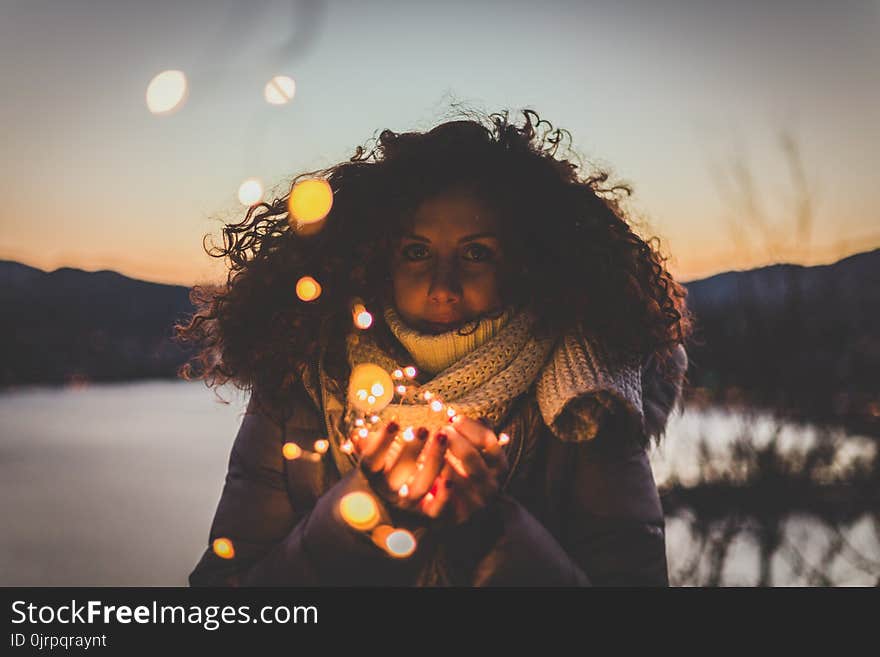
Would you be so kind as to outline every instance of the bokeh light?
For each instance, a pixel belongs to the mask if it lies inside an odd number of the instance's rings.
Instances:
[[[245,206],[249,207],[254,204],[258,203],[262,200],[264,191],[261,182],[255,178],[251,178],[244,181],[240,186],[238,192],[239,201]]]
[[[308,302],[315,300],[321,295],[322,289],[319,283],[312,276],[303,276],[297,281],[296,288],[296,293],[299,299],[303,301]]]
[[[331,210],[333,202],[333,195],[331,187],[325,180],[317,179],[311,179],[297,182],[289,195],[288,204],[289,215],[298,225],[315,223],[324,219]]]
[[[398,558],[406,558],[413,554],[416,548],[417,543],[413,534],[405,529],[395,529],[385,537],[385,546],[389,554]]]
[[[294,460],[302,456],[303,451],[296,443],[288,442],[284,444],[282,449],[283,455],[287,460]]]
[[[286,104],[292,100],[295,94],[296,88],[295,80],[287,76],[275,76],[265,85],[264,92],[264,97],[267,102],[273,105],[281,105]]]
[[[356,366],[351,373],[349,387],[349,401],[355,408],[365,414],[379,413],[392,401],[394,389],[391,378],[387,371],[375,364],[369,363],[363,363]],[[379,392],[381,394],[370,394]]]
[[[315,441],[314,445],[314,449],[317,453],[322,454],[326,453],[329,448],[329,441],[325,439],[320,439]]]
[[[233,559],[235,552],[232,542],[227,538],[218,538],[213,541],[212,548],[214,553],[219,557],[225,559]]]
[[[340,502],[340,512],[345,522],[356,529],[367,531],[375,527],[379,520],[379,510],[374,498],[370,495],[363,492],[352,492],[344,496]]]
[[[188,84],[185,74],[178,70],[166,70],[156,75],[150,82],[146,91],[146,101],[149,111],[156,115],[169,115],[181,107],[185,101],[188,93]]]

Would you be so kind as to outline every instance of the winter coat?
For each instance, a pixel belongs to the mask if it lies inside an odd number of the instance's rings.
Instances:
[[[329,453],[320,459],[284,459],[281,446],[290,441],[310,451],[316,439],[327,437],[321,413],[303,387],[297,387],[293,415],[283,422],[271,419],[251,399],[232,448],[224,488],[211,526],[210,541],[223,536],[233,542],[234,557],[222,559],[209,546],[188,578],[191,586],[308,586],[343,585],[406,586],[425,584],[476,586],[664,586],[668,585],[663,512],[647,455],[645,433],[617,413],[606,415],[594,440],[564,443],[542,421],[533,392],[522,395],[506,429],[512,438],[508,454],[512,474],[498,499],[459,527],[427,528],[411,558],[393,559],[375,545],[366,534],[348,526],[339,516],[339,502],[349,491],[370,491],[369,484],[357,467],[342,477]],[[643,373],[643,396],[647,420],[664,425],[681,387],[667,384],[649,364]],[[385,508],[382,516],[396,526],[425,527],[424,517]]]

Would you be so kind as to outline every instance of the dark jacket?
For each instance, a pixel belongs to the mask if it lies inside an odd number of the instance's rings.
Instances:
[[[608,413],[593,441],[563,443],[543,423],[533,394],[522,395],[508,430],[526,438],[511,441],[509,456],[512,476],[496,502],[459,527],[424,529],[423,518],[383,508],[384,517],[396,526],[410,526],[420,538],[416,554],[405,560],[390,558],[363,533],[350,528],[339,516],[338,502],[349,491],[370,489],[358,468],[341,477],[332,458],[285,460],[281,445],[291,441],[310,451],[315,440],[326,436],[321,414],[303,388],[298,388],[294,413],[287,421],[273,421],[250,401],[232,449],[224,489],[211,527],[210,540],[224,536],[232,541],[236,553],[231,560],[218,557],[209,546],[188,579],[192,586],[421,585],[613,585],[664,586],[668,584],[663,513],[644,444],[644,434],[618,414]],[[665,389],[648,375],[643,389]]]

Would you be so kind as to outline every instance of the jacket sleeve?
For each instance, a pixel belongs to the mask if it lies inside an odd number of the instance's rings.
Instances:
[[[647,453],[640,436],[632,435],[634,430],[618,418],[610,418],[594,440],[581,443],[565,443],[553,439],[547,466],[553,471],[563,473],[555,522],[561,544],[582,568],[595,586],[668,586],[665,538],[665,520]]]
[[[285,426],[256,411],[252,397],[232,448],[224,488],[211,526],[209,546],[188,578],[191,586],[290,586],[378,584],[399,580],[413,564],[391,558],[375,546],[367,535],[348,526],[339,515],[339,502],[345,494],[355,491],[371,492],[367,481],[356,467],[305,508],[293,508],[282,449],[285,441],[296,442],[305,447],[316,439],[315,426],[308,414],[316,415],[312,407],[299,409]],[[307,490],[317,489],[306,479],[322,476],[319,470],[324,464],[298,459],[289,462]],[[216,538],[229,538],[234,548],[233,558],[220,558],[211,547]],[[389,520],[388,512],[375,495],[384,522]]]

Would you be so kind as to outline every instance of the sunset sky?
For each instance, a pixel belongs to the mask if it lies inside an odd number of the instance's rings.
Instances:
[[[204,254],[201,237],[245,212],[236,197],[240,182],[256,175],[271,189],[301,172],[340,162],[381,129],[426,129],[445,118],[452,100],[490,111],[528,108],[573,133],[575,148],[588,160],[608,167],[635,188],[632,212],[646,223],[641,233],[661,236],[674,272],[683,280],[781,260],[816,264],[880,246],[880,4],[879,0],[698,2],[694,0],[535,2],[472,0],[373,2],[254,0],[0,0],[0,227],[0,256],[49,270],[62,266],[115,270],[132,277],[184,285],[223,278],[223,265]],[[187,102],[172,116],[154,116],[147,109],[144,93],[152,77],[166,69],[182,69],[191,81]],[[813,220],[798,223],[799,188],[785,155],[784,134],[798,149]],[[296,97],[287,105],[271,106],[262,98],[265,83],[279,73],[296,79]],[[735,190],[737,165],[754,179],[753,204]]]

